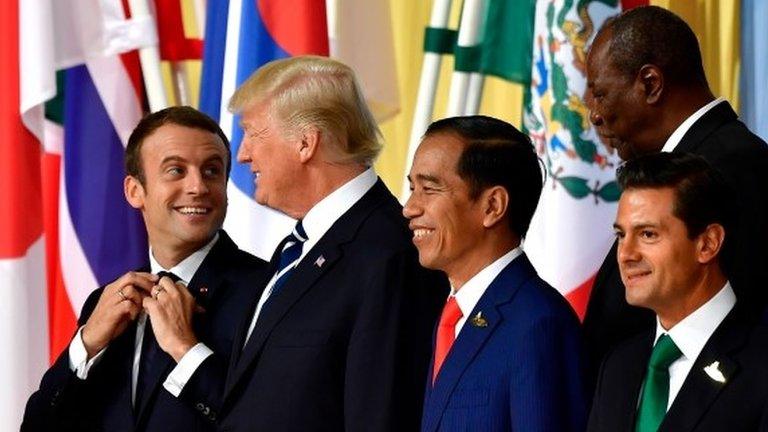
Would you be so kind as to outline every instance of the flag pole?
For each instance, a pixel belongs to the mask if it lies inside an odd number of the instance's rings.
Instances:
[[[452,76],[447,113],[448,117],[468,114],[468,110],[470,83],[475,82],[472,86],[474,94],[472,96],[478,100],[474,102],[479,108],[479,96],[482,92],[482,75],[479,79],[479,85],[472,78],[473,73],[462,71],[454,71]],[[462,11],[462,16],[458,36],[457,44],[458,48],[475,46],[480,42],[481,30],[483,22],[485,7],[485,0],[465,0]]]
[[[403,185],[401,191],[401,201],[405,202],[410,194],[408,182],[406,178],[410,170],[414,155],[422,136],[432,119],[434,104],[442,58],[442,54],[434,52],[425,52],[423,60],[419,87],[412,125],[406,162]],[[448,25],[452,0],[435,0],[432,10],[429,24],[429,28],[446,29]]]
[[[165,93],[162,79],[159,50],[157,46],[139,48],[139,57],[150,109],[151,112],[156,112],[168,106],[168,99]],[[155,19],[150,13],[148,0],[129,0],[129,5],[132,17],[148,17],[154,21]]]

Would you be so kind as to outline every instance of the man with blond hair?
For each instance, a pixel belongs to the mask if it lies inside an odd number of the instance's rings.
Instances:
[[[259,285],[250,310],[236,334],[230,369],[226,373],[213,361],[202,361],[179,396],[193,404],[211,394],[220,394],[220,405],[211,407],[220,426],[227,430],[329,431],[399,431],[418,430],[430,356],[431,333],[449,286],[443,275],[421,268],[402,209],[371,167],[381,148],[380,134],[350,67],[324,57],[295,57],[269,63],[254,73],[236,92],[230,102],[230,110],[240,115],[244,138],[237,156],[240,162],[249,164],[256,183],[256,201],[297,219],[296,227],[276,249],[267,280],[253,282]]]

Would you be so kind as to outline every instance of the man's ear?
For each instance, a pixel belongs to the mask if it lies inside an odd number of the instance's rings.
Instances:
[[[637,78],[638,81],[642,87],[646,103],[650,105],[658,103],[661,98],[662,93],[664,89],[664,77],[662,71],[658,66],[651,64],[646,64],[640,68]]]
[[[481,202],[483,213],[483,226],[486,228],[490,228],[494,226],[505,218],[509,204],[509,195],[506,189],[501,186],[494,186],[484,191],[479,198]]]
[[[718,256],[722,249],[725,237],[725,231],[723,226],[716,223],[714,223],[707,226],[703,232],[697,237],[697,261],[702,264],[706,264],[710,262]]]
[[[319,129],[313,127],[309,127],[304,129],[300,135],[301,139],[299,143],[299,159],[301,163],[307,163],[313,158],[318,151],[322,134]]]
[[[145,190],[139,179],[131,175],[127,175],[124,180],[124,194],[127,201],[133,208],[139,209],[143,209],[145,196]]]

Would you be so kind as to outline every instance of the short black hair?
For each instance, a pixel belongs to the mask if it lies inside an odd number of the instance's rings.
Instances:
[[[475,115],[473,116],[453,117],[439,120],[432,123],[425,133],[425,137],[441,133],[451,133],[456,135],[466,144],[458,160],[457,173],[470,186],[470,197],[475,200],[484,190],[494,186],[503,186],[510,195],[508,214],[509,226],[515,234],[524,237],[527,231],[540,197],[543,184],[543,178],[539,160],[530,138],[505,121],[487,116]]]
[[[724,251],[728,243],[727,238],[733,227],[735,202],[733,198],[735,194],[720,172],[700,156],[688,153],[663,153],[645,155],[625,162],[618,170],[617,179],[622,190],[672,188],[676,194],[672,213],[685,224],[689,238],[692,239],[703,233],[707,226],[714,223],[722,225],[726,233],[726,240],[723,246]]]
[[[653,64],[661,69],[666,79],[673,84],[686,86],[695,85],[708,86],[703,66],[700,48],[695,34],[685,21],[669,10],[655,6],[645,6],[631,9],[615,17],[608,19],[599,31],[598,35],[610,30],[611,34],[608,54],[613,66],[628,76],[636,76],[642,66],[648,64]]]
[[[168,124],[172,124],[210,132],[220,137],[227,151],[226,172],[228,177],[231,167],[231,152],[229,140],[217,123],[207,115],[189,106],[172,106],[143,117],[131,134],[125,152],[125,169],[127,175],[137,178],[141,184],[145,186],[145,179],[141,156],[141,148],[144,140],[162,126]]]

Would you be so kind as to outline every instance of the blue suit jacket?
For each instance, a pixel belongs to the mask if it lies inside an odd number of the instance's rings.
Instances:
[[[26,408],[21,431],[158,431],[162,432],[212,430],[205,407],[189,404],[182,399],[174,397],[162,387],[162,383],[175,365],[173,359],[162,351],[154,358],[151,378],[152,390],[139,407],[133,408],[131,401],[131,381],[136,325],[132,324],[110,343],[101,361],[92,368],[87,380],[80,380],[69,368],[68,349],[64,351],[42,379],[40,389],[31,396]],[[197,337],[215,352],[210,358],[225,362],[228,360],[237,324],[245,315],[251,298],[258,296],[259,292],[254,283],[264,277],[267,263],[239,249],[224,231],[220,231],[220,237],[195,274],[188,287],[200,305],[207,310],[195,316],[193,324]],[[101,287],[88,297],[77,325],[83,326],[93,311],[102,291]]]
[[[524,254],[511,262],[493,281],[481,298],[456,339],[434,383],[428,382],[422,424],[422,432],[475,430],[484,432],[497,431],[581,431],[585,429],[587,405],[585,400],[579,322],[563,297],[541,279]],[[484,321],[471,319],[480,313]]]

